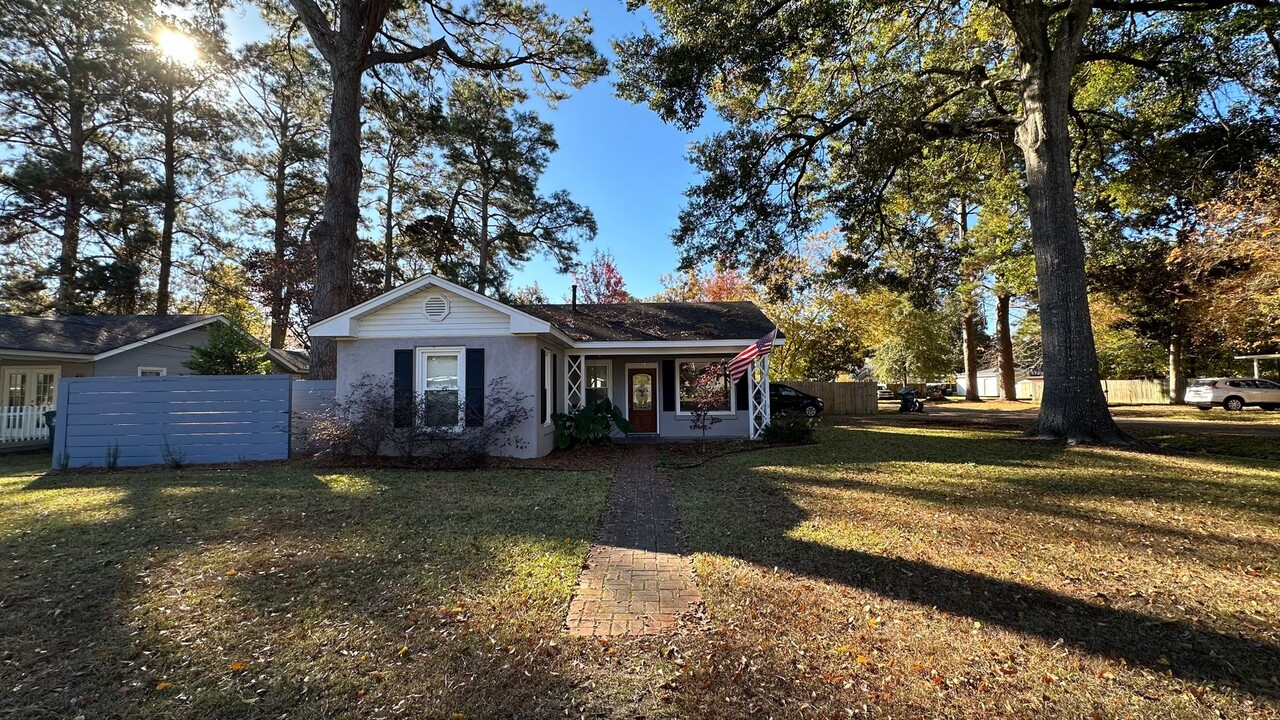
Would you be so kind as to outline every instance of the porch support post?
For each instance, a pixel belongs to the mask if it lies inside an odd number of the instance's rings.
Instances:
[[[752,440],[759,439],[765,428],[770,424],[771,416],[769,380],[768,373],[769,355],[755,357],[748,373],[749,406],[750,418],[750,436]]]
[[[1261,377],[1260,370],[1260,364],[1259,360],[1255,358],[1252,363],[1253,367],[1253,377],[1257,378]]]
[[[567,412],[572,412],[582,407],[585,403],[585,356],[580,354],[565,354],[565,407]]]

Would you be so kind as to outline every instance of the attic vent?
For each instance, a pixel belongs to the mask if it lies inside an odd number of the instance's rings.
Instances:
[[[424,301],[423,307],[425,316],[432,321],[439,322],[446,318],[449,313],[450,309],[449,301],[444,295],[434,294],[427,297]]]

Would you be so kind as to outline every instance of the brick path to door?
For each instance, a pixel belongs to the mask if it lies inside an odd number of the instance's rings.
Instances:
[[[651,445],[632,446],[615,473],[599,536],[589,551],[565,622],[568,633],[578,635],[656,634],[675,629],[681,618],[702,602],[677,527],[677,518],[670,486],[657,468],[657,452]]]

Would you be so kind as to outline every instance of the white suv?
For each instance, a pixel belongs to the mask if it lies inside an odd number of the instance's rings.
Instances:
[[[1184,396],[1185,402],[1196,405],[1205,411],[1218,404],[1228,411],[1238,411],[1247,406],[1257,406],[1265,410],[1280,410],[1280,384],[1269,380],[1257,378],[1205,378],[1194,381],[1187,389]]]

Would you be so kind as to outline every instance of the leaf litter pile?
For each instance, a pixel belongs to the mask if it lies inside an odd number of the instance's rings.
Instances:
[[[454,473],[343,472],[296,463],[260,467],[44,475],[40,459],[0,458],[0,715],[17,717],[312,718],[330,717],[605,718],[877,717],[1280,718],[1280,468],[1263,461],[1053,446],[1019,439],[1012,432],[902,427],[889,422],[824,429],[819,445],[735,453],[669,473],[706,606],[672,635],[581,639],[561,633],[564,615],[608,490],[608,472],[539,470]]]

